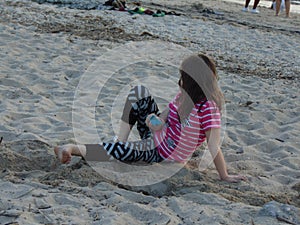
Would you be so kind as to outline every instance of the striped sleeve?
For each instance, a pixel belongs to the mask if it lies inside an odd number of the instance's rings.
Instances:
[[[202,107],[200,112],[200,118],[201,126],[202,130],[207,131],[212,128],[221,128],[221,115],[219,110],[215,103],[211,101],[207,101]]]

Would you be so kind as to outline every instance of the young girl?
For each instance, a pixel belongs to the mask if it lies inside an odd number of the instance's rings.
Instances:
[[[111,156],[118,160],[127,163],[141,161],[149,163],[166,161],[187,162],[195,150],[206,140],[215,165],[221,179],[230,182],[236,182],[247,179],[240,175],[229,175],[227,172],[226,164],[222,153],[220,149],[220,137],[221,119],[220,112],[224,101],[222,93],[217,83],[217,78],[216,67],[213,61],[204,54],[188,56],[182,63],[180,69],[181,76],[178,82],[180,91],[163,112],[159,113],[157,105],[147,89],[143,86],[136,86],[130,92],[126,100],[122,116],[119,135],[115,138],[114,142],[108,143],[80,145],[69,144],[61,146],[55,147],[54,151],[62,163],[69,163],[72,155],[80,156],[84,157],[87,161],[107,161]],[[127,141],[130,132],[135,123],[141,139],[140,141],[132,142]]]

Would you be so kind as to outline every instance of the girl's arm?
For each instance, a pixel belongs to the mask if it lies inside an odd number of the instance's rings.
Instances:
[[[214,163],[221,179],[230,182],[237,182],[241,180],[246,180],[246,177],[241,175],[229,175],[227,171],[226,163],[222,152],[219,145],[220,141],[220,129],[218,128],[216,129],[214,128],[207,131],[206,130],[206,134],[208,145],[209,150],[214,160]]]
[[[168,117],[169,112],[169,108],[167,107],[159,116],[162,120],[166,122]]]

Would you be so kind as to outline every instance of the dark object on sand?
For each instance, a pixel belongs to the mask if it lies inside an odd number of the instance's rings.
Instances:
[[[104,5],[107,6],[112,6],[116,8],[126,8],[126,3],[125,1],[117,0],[109,0],[105,2]]]

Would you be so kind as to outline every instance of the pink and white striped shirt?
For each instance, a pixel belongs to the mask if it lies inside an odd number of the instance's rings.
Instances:
[[[170,109],[166,124],[164,125],[163,129],[154,133],[154,140],[157,147],[158,151],[162,158],[168,160],[172,160],[182,162],[186,161],[192,154],[206,139],[205,132],[212,128],[221,128],[221,118],[219,110],[216,105],[214,101],[203,100],[196,104],[193,108],[187,119],[181,123],[180,123],[177,111],[178,111],[178,100],[180,92],[169,105],[169,109]]]

